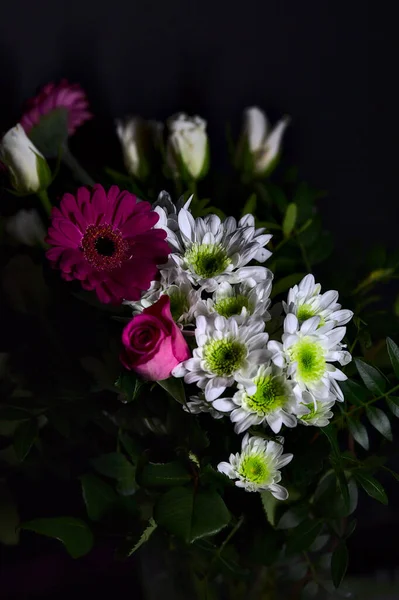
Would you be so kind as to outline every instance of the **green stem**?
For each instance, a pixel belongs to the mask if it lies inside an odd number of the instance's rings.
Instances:
[[[39,190],[36,194],[40,200],[45,211],[48,216],[51,216],[52,206],[46,189],[42,189],[44,190]]]
[[[228,535],[222,543],[217,551],[213,557],[210,563],[208,571],[209,572],[214,563],[215,563],[222,553],[224,549],[228,543],[236,533],[243,523],[244,521],[244,516],[242,515],[236,524]]]
[[[345,412],[340,416],[332,421],[332,425],[333,424],[342,420],[346,417],[350,417],[356,412],[386,397],[390,395],[394,392],[399,389],[399,384],[398,384],[386,392],[377,397],[371,399],[360,406],[355,406],[351,412]]]
[[[71,170],[76,180],[83,184],[91,187],[95,185],[95,181],[91,177],[83,168],[77,160],[70,151],[66,143],[63,148],[61,160]]]

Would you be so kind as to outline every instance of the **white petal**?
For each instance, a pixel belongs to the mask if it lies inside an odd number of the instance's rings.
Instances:
[[[293,454],[289,453],[282,455],[278,460],[277,464],[277,468],[280,469],[292,461],[293,457]]]
[[[297,317],[293,314],[289,313],[286,317],[284,321],[284,332],[286,333],[293,334],[297,332],[298,328],[298,321]]]
[[[288,491],[282,486],[275,484],[274,484],[269,488],[271,493],[275,498],[279,500],[284,501],[288,498]]]
[[[195,242],[195,222],[193,217],[188,210],[183,209],[179,212],[178,219],[179,227],[181,232],[186,238],[192,242]]]
[[[218,385],[220,386],[215,385],[214,380],[209,380],[205,388],[205,397],[207,401],[211,402],[215,400],[225,391],[226,387],[225,385]]]
[[[212,404],[215,409],[220,411],[223,412],[229,412],[235,408],[235,405],[233,401],[229,399],[225,398],[220,398],[216,400],[212,403]]]
[[[301,281],[298,286],[298,288],[305,296],[309,296],[313,294],[313,292],[315,285],[315,280],[313,275],[311,274],[307,274]]]
[[[245,130],[248,141],[250,151],[253,152],[257,151],[265,139],[267,135],[269,127],[266,115],[264,112],[257,107],[252,107],[245,110]]]
[[[320,317],[316,316],[315,316],[308,319],[302,324],[301,329],[301,333],[305,335],[309,335],[315,332],[317,329],[320,323]]]
[[[271,414],[267,416],[267,422],[274,433],[279,433],[281,429],[282,425],[282,419],[280,415],[281,414],[271,413]]]
[[[332,304],[336,302],[338,298],[338,292],[334,290],[332,290],[325,292],[320,298],[320,305],[321,309],[324,309],[328,307]]]
[[[349,322],[352,318],[354,313],[350,310],[344,309],[345,310],[341,310],[334,312],[331,317],[335,320],[337,325],[344,325]]]
[[[224,474],[230,478],[231,479],[235,479],[236,475],[234,470],[228,462],[222,462],[218,464],[217,469],[220,472]]]

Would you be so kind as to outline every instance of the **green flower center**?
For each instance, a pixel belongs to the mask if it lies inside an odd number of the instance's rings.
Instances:
[[[298,308],[297,315],[298,320],[300,324],[301,324],[308,319],[313,317],[315,316],[319,316],[316,311],[311,305],[307,304],[303,304]],[[325,320],[322,318],[320,318],[320,322],[318,327],[322,327],[325,323]]]
[[[248,481],[253,482],[251,483],[261,484],[268,480],[270,476],[270,470],[266,460],[263,456],[255,455],[251,455],[243,458],[239,470],[240,475]]]
[[[297,371],[299,378],[305,383],[310,383],[319,381],[325,372],[325,361],[323,348],[319,343],[312,341],[305,337],[294,345],[291,349],[290,354],[292,360],[298,363]]]
[[[288,396],[286,387],[283,378],[271,375],[266,375],[268,376],[258,377],[254,381],[257,387],[256,391],[254,395],[245,397],[245,406],[251,411],[263,416],[272,412],[281,407],[287,402]]]
[[[307,403],[309,404],[304,404],[309,410],[310,412],[301,416],[300,419],[304,421],[308,421],[312,419],[316,416],[317,412],[317,410],[315,410],[314,405],[313,403]]]
[[[246,348],[244,344],[234,339],[227,339],[213,340],[207,343],[204,348],[204,358],[208,369],[217,375],[222,376],[230,376],[242,367],[246,354]]]
[[[189,310],[189,303],[185,294],[181,291],[177,289],[167,290],[167,294],[170,298],[170,305],[171,313],[173,318],[176,323],[182,315]]]
[[[185,252],[185,259],[197,275],[203,278],[210,278],[223,273],[230,263],[230,261],[224,248],[219,244],[193,244],[191,248]]]
[[[238,295],[220,299],[215,305],[216,312],[225,317],[228,318],[232,316],[241,314],[242,308],[249,309],[249,301],[247,297],[243,295]]]

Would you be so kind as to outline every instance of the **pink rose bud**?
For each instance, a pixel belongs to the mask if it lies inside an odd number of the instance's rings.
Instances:
[[[146,309],[140,314],[134,317],[124,329],[122,336],[122,341],[124,348],[120,358],[122,363],[127,369],[136,371],[140,375],[147,379],[157,381],[169,378],[173,369],[181,362],[190,358],[191,353],[182,333],[172,318],[170,307],[170,297],[163,294],[156,303]]]

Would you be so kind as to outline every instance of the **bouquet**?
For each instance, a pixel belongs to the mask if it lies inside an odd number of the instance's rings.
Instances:
[[[28,105],[19,123],[3,136],[0,146],[4,194],[2,204],[2,318],[0,440],[2,522],[0,538],[4,544],[23,543],[35,534],[57,539],[74,559],[89,553],[94,545],[111,546],[117,557],[148,562],[159,552],[174,590],[172,598],[337,598],[348,564],[347,541],[356,528],[355,514],[359,489],[384,505],[388,502],[380,477],[399,476],[388,467],[392,417],[399,417],[399,348],[389,336],[398,334],[398,303],[380,301],[380,287],[396,277],[399,256],[374,247],[356,274],[334,264],[332,236],[325,231],[316,204],[325,195],[301,181],[298,170],[280,161],[288,117],[271,127],[264,112],[256,107],[245,110],[243,128],[237,141],[228,127],[227,138],[231,170],[217,174],[210,171],[212,147],[203,118],[177,114],[164,124],[134,116],[115,122],[121,150],[111,167],[94,166],[89,175],[71,152],[92,116],[84,90],[65,81],[47,85]]]

